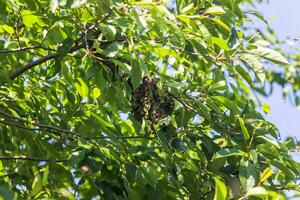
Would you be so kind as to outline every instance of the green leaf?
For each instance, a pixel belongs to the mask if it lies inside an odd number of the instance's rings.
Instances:
[[[133,16],[137,25],[138,31],[141,33],[145,31],[146,29],[147,31],[147,23],[144,17],[140,15],[139,16],[137,12],[136,11],[136,10],[131,11],[133,12]]]
[[[111,25],[104,25],[100,26],[101,34],[106,38],[108,39],[106,40],[113,41],[115,38],[115,36],[117,32],[115,27]]]
[[[222,103],[225,107],[234,112],[237,113],[239,112],[239,110],[237,106],[234,102],[230,100],[225,97],[221,96],[214,96],[213,98],[217,100],[218,102]]]
[[[266,47],[258,46],[257,49],[258,54],[262,57],[275,63],[282,64],[289,64],[288,60],[280,53],[279,52],[272,49]]]
[[[14,192],[10,189],[9,188],[7,185],[1,184],[0,187],[0,197],[3,197],[4,199],[5,200],[14,200]]]
[[[89,89],[85,82],[80,78],[76,79],[80,82],[78,84],[78,82],[74,84],[75,87],[80,96],[84,98],[85,97],[87,97],[89,93]]]
[[[57,45],[57,44],[62,42],[67,38],[67,34],[62,30],[62,28],[57,25],[53,25],[55,26],[50,30],[48,32],[45,38],[45,41],[47,41],[51,44]]]
[[[170,150],[168,141],[166,135],[160,131],[161,132],[158,132],[157,136],[162,147],[166,152],[169,152]]]
[[[214,6],[209,8],[205,11],[205,14],[222,15],[226,13],[224,9],[222,7],[218,6]]]
[[[286,177],[292,180],[294,180],[296,177],[295,173],[288,168],[285,163],[282,163],[285,161],[279,161],[272,159],[274,160],[271,160],[269,161],[271,165],[272,165],[279,169],[283,172]]]
[[[252,80],[250,75],[249,72],[246,71],[242,66],[238,65],[236,67],[235,65],[235,70],[240,74],[245,81],[247,81],[247,82],[251,87],[252,83]]]
[[[227,189],[226,185],[220,180],[221,179],[215,178],[215,191],[214,200],[226,200],[227,198]]]
[[[269,156],[274,158],[277,157],[277,158],[280,157],[280,153],[278,151],[274,146],[272,143],[268,142],[267,143],[258,145],[257,147],[257,151],[258,151],[264,154],[265,155],[269,155]]]
[[[227,81],[223,80],[221,81],[220,81],[216,83],[213,84],[210,89],[211,93],[212,91],[225,90],[227,87],[226,82]]]
[[[104,120],[104,119],[95,113],[91,113],[92,116],[96,118],[102,127],[104,127],[113,128],[114,127],[108,120]]]
[[[224,39],[215,37],[212,37],[211,40],[212,45],[216,45],[222,49],[224,49],[226,51],[230,50],[230,49],[227,43]]]
[[[208,98],[207,100],[206,98],[206,102],[209,107],[219,114],[222,113],[221,109],[219,107],[213,100]]]
[[[42,182],[43,187],[44,186],[48,185],[48,179],[50,171],[49,173],[49,167],[47,166],[44,171],[43,173]]]
[[[246,139],[247,141],[250,137],[247,129],[245,125],[245,123],[243,119],[239,117],[238,119],[244,136],[245,141]]]
[[[250,189],[246,194],[246,196],[250,197],[249,196],[263,197],[267,196],[267,190],[263,187],[258,186],[260,187],[255,187]]]
[[[104,52],[107,57],[116,57],[116,55],[120,52],[118,51],[122,50],[123,46],[121,43],[114,42],[110,44],[105,48]]]
[[[297,148],[297,143],[295,139],[291,138],[287,138],[285,142],[284,143],[285,147],[289,149],[289,150],[293,150],[293,149]]]
[[[252,162],[256,164],[257,163],[258,155],[257,151],[253,150],[250,150],[249,154],[250,158],[252,161]]]
[[[134,88],[137,88],[141,83],[143,74],[141,66],[138,64],[140,63],[134,62],[131,70],[131,82]]]
[[[154,168],[147,164],[147,166],[142,166],[141,168],[143,176],[148,184],[155,189],[156,188],[157,180],[157,174]]]
[[[214,159],[218,159],[219,158],[232,156],[247,157],[247,153],[237,149],[223,149],[218,151],[217,151],[215,155],[214,154]]]
[[[57,53],[61,56],[65,56],[70,50],[73,46],[73,42],[72,38],[69,37],[67,38],[63,41],[61,46],[58,48]]]
[[[239,171],[239,178],[245,192],[249,191],[252,188],[257,184],[259,179],[259,175],[258,171],[255,166],[255,165],[248,161],[242,161],[240,162]]]
[[[204,118],[210,122],[211,121],[211,117],[209,113],[208,109],[202,102],[196,101],[196,105],[197,105],[199,109],[201,114]]]
[[[265,83],[264,82],[266,78],[265,71],[263,67],[262,63],[257,56],[256,56],[252,54],[244,53],[240,55],[240,59],[243,61],[253,70],[260,81],[261,83]]]
[[[236,48],[240,45],[239,38],[238,34],[235,28],[234,27],[232,28],[231,29],[230,37],[228,39],[228,43],[231,49],[235,49]]]
[[[228,32],[232,31],[231,30],[229,26],[219,19],[217,18],[210,18],[210,20],[211,20],[217,24],[221,27]]]
[[[194,8],[194,4],[192,3],[190,3],[190,4],[183,8],[181,11],[182,14],[187,13],[193,9]]]
[[[35,13],[29,10],[23,10],[21,13],[22,16],[22,20],[25,26],[29,28],[32,28],[34,24],[41,22],[40,18],[39,17],[35,15]]]
[[[34,179],[32,185],[31,196],[33,196],[33,197],[39,193],[42,189],[43,185],[42,182],[42,178],[38,170],[37,169],[34,173]]]
[[[71,154],[68,160],[69,160],[70,165],[73,166],[78,166],[79,163],[85,158],[86,152],[85,150],[80,150],[82,151],[76,151]]]
[[[190,150],[188,150],[187,153],[191,159],[197,160],[201,160],[200,159],[198,155],[197,152]]]
[[[247,11],[247,14],[249,14],[253,15],[262,21],[269,27],[269,26],[268,22],[262,14],[262,13],[259,12],[254,10],[249,10],[251,11]]]

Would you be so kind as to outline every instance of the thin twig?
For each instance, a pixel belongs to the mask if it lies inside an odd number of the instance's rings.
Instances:
[[[71,135],[77,137],[81,137],[88,140],[96,139],[94,140],[101,139],[115,139],[119,140],[136,139],[146,139],[151,140],[155,139],[155,137],[141,136],[102,136],[90,137],[80,133],[72,131],[61,129],[57,127],[49,125],[42,124],[31,121],[26,120],[3,112],[4,111],[0,111],[0,114],[2,117],[32,125],[37,127],[39,128],[32,128],[20,125],[15,123],[9,122],[0,119],[0,123],[22,129],[33,131],[43,131],[51,133],[58,135],[60,135],[63,133],[69,135]]]
[[[12,126],[23,129],[33,131],[40,131],[40,129],[38,128],[32,128],[26,127],[13,123],[0,120],[0,123],[10,126]]]
[[[18,31],[19,33],[18,29],[19,19],[19,9],[17,14],[14,14],[15,22],[15,28],[14,33],[17,39],[17,42],[20,49],[22,49],[22,47],[19,36]]]
[[[46,125],[38,123],[31,121],[25,120],[25,119],[10,115],[1,111],[0,110],[0,115],[1,115],[8,118],[16,120],[22,122],[33,125],[41,128],[39,130],[42,128],[43,129],[52,130],[56,130],[54,131],[68,133],[71,135],[79,136],[81,135],[75,132],[70,131],[58,128],[59,127],[55,127],[50,125]]]
[[[151,140],[155,139],[155,137],[141,136],[115,136],[117,137],[111,136],[96,136],[98,137],[93,137],[88,139],[116,139],[120,140],[135,139],[147,139]]]
[[[43,162],[41,161],[47,162],[51,162],[52,160],[53,159],[41,158],[32,157],[20,156],[0,156],[0,160],[25,160],[32,161]],[[57,162],[65,162],[69,160],[67,159],[60,159],[56,160],[53,161]]]
[[[55,49],[47,48],[48,47],[36,46],[28,46],[30,47],[25,47],[14,49],[6,49],[0,50],[0,54],[11,53],[15,53],[25,51],[37,49],[41,49],[51,51],[56,51]]]

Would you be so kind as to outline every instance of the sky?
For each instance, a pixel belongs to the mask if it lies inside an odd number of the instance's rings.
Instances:
[[[296,38],[300,39],[300,0],[269,0],[269,3],[264,3],[261,5],[257,5],[255,9],[261,12],[269,22],[270,27],[275,31],[278,37],[282,40],[287,40],[287,38]],[[300,110],[293,106],[289,101],[282,98],[282,91],[280,87],[276,87],[272,96],[267,99],[262,99],[263,102],[267,102],[271,106],[271,111],[266,117],[269,121],[275,124],[278,128],[283,138],[289,136],[293,136],[300,140]],[[255,26],[265,26],[263,23],[257,22],[255,20]],[[300,47],[300,42],[296,42],[295,45]]]

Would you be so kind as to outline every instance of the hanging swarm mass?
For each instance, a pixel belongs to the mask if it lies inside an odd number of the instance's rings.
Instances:
[[[171,114],[174,108],[174,100],[166,93],[162,96],[160,96],[157,85],[157,81],[147,76],[143,77],[142,84],[134,91],[132,99],[132,112],[135,119],[140,122],[144,119],[149,122],[153,124],[157,124],[161,119]]]

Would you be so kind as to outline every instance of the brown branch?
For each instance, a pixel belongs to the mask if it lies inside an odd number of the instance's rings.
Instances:
[[[13,80],[22,74],[26,71],[30,69],[47,61],[51,59],[59,57],[59,54],[57,53],[53,53],[55,54],[50,54],[39,59],[28,63],[20,69],[11,74],[10,79]]]
[[[50,162],[52,161],[51,159],[41,158],[32,157],[20,156],[0,156],[0,160],[24,160],[33,161],[42,162],[42,161],[46,162]],[[69,160],[67,159],[60,159],[56,160],[53,161],[57,162],[66,162]]]
[[[45,56],[39,59],[28,63],[24,66],[20,68],[20,69],[16,71],[12,74],[11,73],[10,79],[13,80],[22,74],[26,71],[45,62],[52,59],[57,58],[61,55],[58,53],[54,53]],[[76,45],[70,49],[67,53],[72,53],[84,47],[83,45]]]

